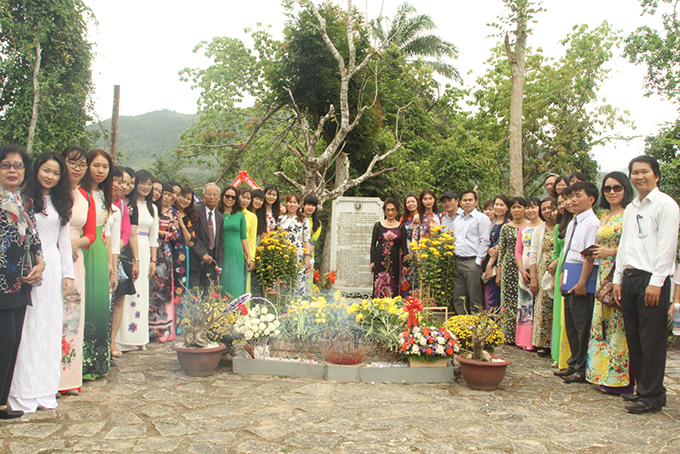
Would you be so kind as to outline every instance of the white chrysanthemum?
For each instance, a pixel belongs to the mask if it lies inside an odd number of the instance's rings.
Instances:
[[[261,308],[260,313],[263,314],[267,314],[268,312],[268,308],[264,306],[261,306]]]
[[[417,345],[413,345],[413,347],[411,349],[412,353],[418,355],[420,351],[418,346]]]
[[[444,354],[444,346],[442,345],[438,345],[435,350],[437,354],[442,355]]]
[[[419,344],[424,346],[427,342],[426,338],[424,337],[420,337],[418,341]]]
[[[437,342],[440,344],[445,344],[446,342],[445,338],[441,336],[437,337]]]
[[[277,317],[273,314],[267,314],[266,316],[266,320],[269,322],[271,322],[275,320],[276,318]]]
[[[244,335],[244,337],[247,339],[245,340],[249,340],[253,338],[253,331],[251,330],[247,330]]]

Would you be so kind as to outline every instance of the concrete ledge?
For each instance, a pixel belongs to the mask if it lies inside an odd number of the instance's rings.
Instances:
[[[327,375],[326,379],[330,381],[343,382],[356,382],[360,381],[360,374],[361,366],[347,366],[331,364],[327,364]]]
[[[233,360],[233,373],[247,375],[273,375],[302,378],[313,378],[341,382],[373,382],[396,383],[454,383],[454,369],[449,361],[447,367],[422,367],[418,368],[400,367],[380,367],[348,366],[319,364],[304,362],[253,359],[245,352],[240,352]]]
[[[326,379],[326,365],[303,362],[252,359],[246,352],[242,352],[233,358],[233,372],[238,374],[251,375],[275,375],[291,377]]]
[[[375,367],[362,367],[360,381],[365,382],[406,383],[450,383],[454,382],[454,369],[450,364],[446,367],[422,367],[418,368],[402,367],[389,367],[385,368]]]

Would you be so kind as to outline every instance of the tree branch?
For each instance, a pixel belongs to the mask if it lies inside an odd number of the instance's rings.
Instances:
[[[285,180],[296,188],[301,193],[305,192],[305,186],[302,185],[296,181],[286,175],[281,171],[277,171],[273,174]]]

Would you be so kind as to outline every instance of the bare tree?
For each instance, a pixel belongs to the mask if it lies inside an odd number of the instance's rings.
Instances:
[[[309,123],[296,104],[291,91],[286,89],[291,99],[295,115],[304,139],[302,146],[287,145],[288,149],[299,159],[304,169],[304,182],[299,182],[282,172],[274,172],[278,176],[283,178],[303,194],[316,194],[321,205],[327,200],[335,199],[349,189],[361,183],[367,179],[395,169],[392,167],[374,171],[375,165],[390,156],[402,146],[399,139],[397,122],[395,134],[397,144],[385,152],[374,156],[362,175],[352,179],[349,172],[350,160],[342,151],[345,138],[359,123],[364,113],[375,105],[378,96],[377,85],[370,104],[364,104],[365,84],[361,87],[355,113],[350,107],[348,99],[350,81],[358,74],[365,70],[370,62],[384,50],[384,46],[389,44],[389,40],[372,50],[361,62],[357,63],[355,43],[358,37],[352,12],[352,1],[348,0],[348,12],[346,18],[346,33],[348,45],[348,61],[345,60],[329,37],[326,28],[326,22],[312,2],[305,2],[312,10],[318,22],[318,28],[324,42],[337,63],[340,77],[340,121],[332,138],[322,153],[317,156],[316,147],[319,140],[323,135],[325,125],[335,115],[336,107],[331,104],[327,113],[319,119],[314,130],[311,129]],[[336,183],[332,189],[327,187],[326,174],[331,165],[342,154],[335,164],[341,168],[336,171]]]

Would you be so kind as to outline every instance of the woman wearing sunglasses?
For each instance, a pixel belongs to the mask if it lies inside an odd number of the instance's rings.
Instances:
[[[218,203],[218,209],[224,216],[223,232],[224,252],[224,259],[223,264],[219,264],[223,269],[220,275],[220,282],[224,292],[229,294],[234,298],[245,294],[246,284],[246,271],[252,271],[254,264],[250,257],[245,216],[237,202],[237,189],[230,186],[223,190]]]
[[[586,371],[586,380],[599,386],[604,393],[621,394],[633,392],[633,379],[629,371],[629,357],[621,309],[617,307],[608,307],[596,298],[592,319]],[[633,188],[627,176],[620,172],[611,172],[603,178],[599,206],[607,211],[602,215],[597,233],[597,244],[593,255],[600,260],[597,285],[598,288],[603,285],[603,280],[607,278],[614,266],[622,231],[624,209],[634,199]]]

